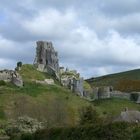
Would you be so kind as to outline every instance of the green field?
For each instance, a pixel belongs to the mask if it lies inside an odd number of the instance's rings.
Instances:
[[[110,116],[114,117],[118,115],[118,113],[119,115],[122,110],[123,112],[126,107],[130,110],[139,110],[140,112],[140,105],[138,104],[136,104],[130,101],[122,99],[118,99],[112,98],[113,99],[108,99],[98,100],[94,101],[93,104],[95,107],[97,111],[98,112],[102,115],[100,116],[112,117]]]

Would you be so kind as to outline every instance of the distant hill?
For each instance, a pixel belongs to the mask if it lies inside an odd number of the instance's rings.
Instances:
[[[87,79],[86,81],[92,85],[90,86],[113,86],[115,89],[128,92],[135,91],[140,91],[140,69],[134,69],[136,70],[132,70],[124,72],[117,73],[103,76],[94,78]]]

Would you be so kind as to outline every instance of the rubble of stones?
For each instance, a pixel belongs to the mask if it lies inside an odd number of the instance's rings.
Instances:
[[[11,70],[1,70],[0,73],[0,81],[11,82],[15,85],[19,87],[22,87],[23,86],[23,82],[22,78],[17,71]]]

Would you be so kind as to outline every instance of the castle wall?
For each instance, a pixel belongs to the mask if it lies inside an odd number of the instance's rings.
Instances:
[[[118,98],[130,100],[130,93],[127,93],[119,91],[112,91],[110,96],[116,98]]]

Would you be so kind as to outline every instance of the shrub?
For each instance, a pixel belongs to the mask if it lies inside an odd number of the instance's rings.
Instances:
[[[139,96],[139,94],[137,93],[133,93],[130,95],[130,99],[133,101],[137,101]]]
[[[140,128],[135,128],[133,131],[133,133],[132,140],[140,140]]]
[[[2,80],[0,80],[0,86],[2,86],[6,85],[6,82]]]
[[[92,106],[88,106],[83,108],[80,110],[80,125],[86,125],[90,124],[88,125],[95,124],[96,124],[100,122],[100,119],[98,113],[97,114],[96,110],[94,110]]]
[[[21,140],[34,140],[33,135],[34,134],[28,133],[24,134],[21,135]]]
[[[96,125],[87,125],[75,127],[71,127],[63,128],[65,127],[59,128],[55,128],[51,129],[41,130],[37,132],[36,132],[34,136],[35,140],[55,140],[130,140],[132,132],[129,128],[131,127],[131,125],[127,123],[118,122],[116,123],[112,123],[105,125],[106,124],[99,125],[99,124],[95,126]],[[138,139],[133,139],[136,140]]]

